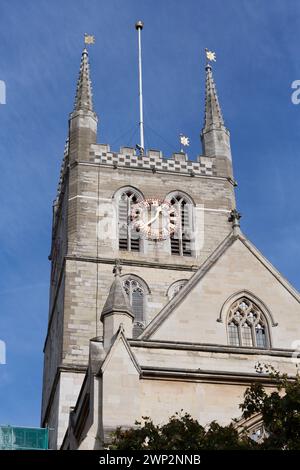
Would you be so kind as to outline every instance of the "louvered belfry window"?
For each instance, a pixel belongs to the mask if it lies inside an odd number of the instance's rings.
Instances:
[[[230,345],[235,346],[253,347],[262,348],[268,348],[270,343],[267,322],[263,314],[256,304],[246,297],[242,297],[233,304],[230,309],[227,326],[228,330],[228,341]]]
[[[122,250],[138,252],[140,249],[140,236],[136,229],[132,226],[131,221],[131,212],[133,205],[139,201],[139,196],[132,190],[127,190],[122,193],[119,199],[118,210],[118,220],[119,242],[119,249]]]
[[[178,228],[175,233],[171,235],[171,253],[175,255],[188,256],[192,256],[191,243],[191,232],[192,228],[191,211],[191,206],[189,202],[180,194],[173,197],[170,201],[171,205],[175,206],[179,215],[180,219]]]
[[[128,296],[131,307],[134,314],[133,337],[137,337],[143,330],[145,326],[145,294],[143,286],[136,279],[130,278],[124,279],[123,286],[125,291]]]

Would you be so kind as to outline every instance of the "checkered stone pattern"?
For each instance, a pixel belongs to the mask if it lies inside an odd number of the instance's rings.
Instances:
[[[154,171],[165,171],[179,173],[184,173],[197,175],[214,176],[216,175],[216,169],[211,159],[206,157],[199,157],[200,162],[181,160],[183,161],[177,161],[173,159],[162,158],[159,156],[140,156],[133,154],[121,154],[109,152],[102,152],[99,154],[94,154],[94,161],[97,163],[119,167],[123,167],[147,169]]]

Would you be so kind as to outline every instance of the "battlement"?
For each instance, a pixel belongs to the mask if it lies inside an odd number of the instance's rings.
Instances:
[[[121,147],[119,153],[111,151],[109,144],[92,144],[90,152],[90,157],[93,162],[116,167],[121,167],[157,171],[165,171],[177,173],[184,173],[193,175],[216,176],[215,158],[199,155],[196,161],[188,160],[187,154],[183,153],[175,153],[169,158],[165,158],[160,150],[149,149],[145,155],[138,155],[135,148],[127,147]]]

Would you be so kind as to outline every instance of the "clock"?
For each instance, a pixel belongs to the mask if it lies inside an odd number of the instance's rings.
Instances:
[[[131,219],[135,229],[143,234],[147,239],[154,240],[163,240],[167,238],[176,231],[179,223],[179,215],[175,207],[167,201],[156,199],[147,199],[137,203],[132,207],[131,214]]]

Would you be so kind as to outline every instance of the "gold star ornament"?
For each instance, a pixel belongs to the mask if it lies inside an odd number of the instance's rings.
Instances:
[[[184,146],[189,146],[190,142],[189,143],[189,138],[185,136],[182,133],[180,136],[180,143]]]
[[[93,35],[89,35],[85,33],[84,38],[84,43],[89,45],[91,44],[95,44],[95,37]]]
[[[216,53],[208,50],[207,48],[206,50],[206,58],[210,61],[212,61],[216,62]]]

